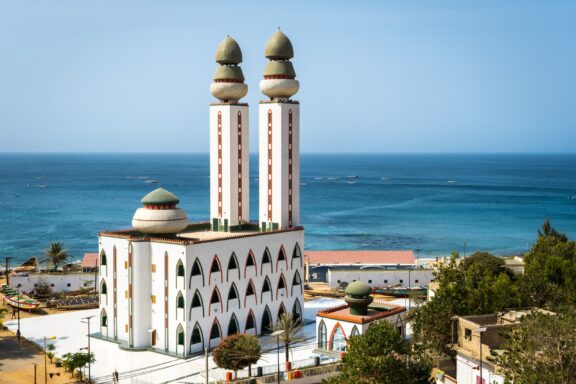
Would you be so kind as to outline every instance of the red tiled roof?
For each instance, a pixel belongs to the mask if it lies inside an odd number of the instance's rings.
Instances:
[[[93,268],[98,266],[98,253],[85,253],[83,259],[82,264],[82,268]]]
[[[390,251],[378,250],[374,251],[354,250],[352,251],[304,251],[305,257],[309,264],[345,265],[361,264],[380,265],[415,264],[415,259],[413,251]]]
[[[366,315],[354,315],[350,314],[349,305],[345,304],[330,308],[318,311],[317,316],[343,321],[360,324],[367,323],[394,315],[402,313],[406,311],[405,307],[375,300],[376,303],[384,304],[390,308],[384,309],[368,308],[368,311]]]

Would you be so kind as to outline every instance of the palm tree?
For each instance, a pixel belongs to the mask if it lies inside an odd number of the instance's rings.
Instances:
[[[245,367],[249,367],[249,376],[251,376],[251,365],[257,362],[261,356],[261,349],[259,341],[257,337],[249,334],[234,334],[221,340],[217,347],[213,351],[212,356],[214,361],[218,367],[234,371],[235,379],[238,370],[244,369]]]
[[[299,319],[295,317],[290,313],[284,313],[280,315],[280,316],[274,328],[274,331],[283,331],[283,333],[279,335],[280,342],[284,344],[285,348],[285,356],[286,362],[289,362],[289,349],[290,345],[300,341],[304,340],[304,338],[301,334],[302,323]]]
[[[63,247],[63,243],[59,242],[52,242],[49,248],[45,250],[45,255],[52,264],[54,266],[54,270],[57,270],[58,265],[66,260],[69,256],[67,252]]]

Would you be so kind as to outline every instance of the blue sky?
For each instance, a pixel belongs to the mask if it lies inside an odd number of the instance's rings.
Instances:
[[[244,56],[243,69],[250,92],[244,100],[251,104],[251,149],[257,148],[257,103],[262,97],[257,87],[266,61],[263,55],[265,43],[278,26],[291,38],[295,49],[294,65],[302,88],[295,98],[301,101],[301,139],[303,152],[576,152],[576,1],[491,1],[473,2],[451,1],[219,1],[201,2],[173,0],[160,1],[0,0],[0,152],[208,152],[208,104],[214,100],[208,90],[215,67],[214,52],[219,42],[228,34],[240,43]]]

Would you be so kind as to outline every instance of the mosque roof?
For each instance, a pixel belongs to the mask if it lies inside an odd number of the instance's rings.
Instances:
[[[242,62],[242,52],[238,43],[232,38],[228,36],[220,43],[216,51],[215,60],[220,64],[234,64],[236,65]]]
[[[282,31],[279,30],[269,39],[265,48],[265,55],[268,59],[275,60],[288,60],[294,57],[293,47],[291,42],[288,38]]]
[[[293,77],[297,76],[294,70],[293,65],[290,61],[280,61],[272,60],[267,63],[264,70],[264,76],[271,76],[280,75]]]
[[[175,195],[168,191],[162,188],[159,188],[147,194],[143,199],[142,197],[141,203],[145,205],[167,205],[174,204],[174,205],[179,203],[179,199]]]
[[[216,69],[214,76],[214,80],[237,80],[243,82],[244,78],[242,70],[239,66],[235,66],[219,65]]]
[[[369,285],[360,281],[356,281],[351,283],[346,287],[345,292],[347,295],[362,296],[367,296],[371,294],[372,292],[372,287]]]

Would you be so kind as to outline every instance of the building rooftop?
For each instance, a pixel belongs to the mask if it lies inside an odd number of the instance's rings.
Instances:
[[[350,251],[305,251],[305,259],[310,264],[343,265],[351,265],[355,264],[370,265],[381,265],[416,264],[413,251],[393,251],[377,250],[371,251],[354,250]]]
[[[345,304],[324,310],[318,311],[317,316],[327,318],[354,323],[361,324],[367,323],[401,313],[406,311],[405,307],[392,304],[388,302],[378,300],[374,300],[368,307],[367,315],[354,315],[350,314],[349,305]]]
[[[262,232],[259,228],[257,224],[247,224],[241,229],[230,232],[212,231],[209,222],[191,224],[183,230],[174,234],[145,234],[133,228],[120,230],[108,231],[99,232],[99,236],[122,238],[137,241],[147,241],[162,242],[186,245],[241,237],[260,236],[285,232],[304,230],[301,226]]]
[[[98,265],[98,253],[85,253],[83,259],[81,266],[83,268],[96,268]]]

